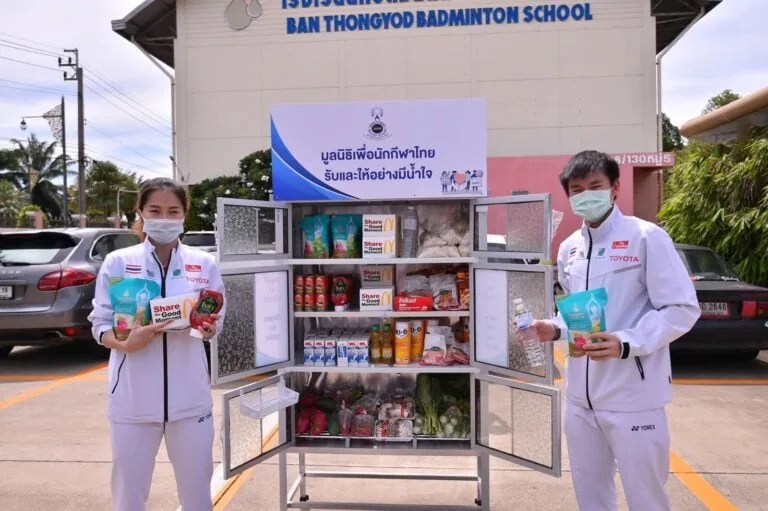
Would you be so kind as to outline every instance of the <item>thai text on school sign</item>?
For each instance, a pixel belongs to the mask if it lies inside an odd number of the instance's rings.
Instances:
[[[286,29],[288,34],[305,34],[309,33],[386,30],[516,24],[521,23],[545,23],[575,21],[588,21],[593,19],[590,2],[580,3],[559,3],[535,5],[513,5],[460,8],[443,8],[404,10],[381,12],[358,12],[351,14],[327,14],[292,16],[286,17]],[[282,9],[289,12],[304,12],[315,9],[364,6],[379,7],[411,4],[415,7],[431,7],[438,4],[433,0],[282,0]]]
[[[487,195],[487,150],[486,103],[484,99],[396,101],[274,105],[271,110],[271,131],[273,191],[275,200],[293,201],[481,197]]]

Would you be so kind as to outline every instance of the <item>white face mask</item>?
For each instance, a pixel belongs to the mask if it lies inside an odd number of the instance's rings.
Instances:
[[[159,244],[164,245],[170,244],[177,240],[179,236],[183,233],[184,227],[184,219],[143,219],[143,232],[149,236],[154,241]]]
[[[587,190],[571,197],[570,200],[573,212],[587,221],[592,223],[600,221],[610,210],[613,205],[611,197],[614,191],[610,190]]]

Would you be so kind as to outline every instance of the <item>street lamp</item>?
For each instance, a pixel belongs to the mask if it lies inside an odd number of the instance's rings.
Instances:
[[[40,116],[28,116],[22,117],[20,124],[21,131],[26,131],[27,127],[26,118],[43,118],[47,120],[55,139],[62,144],[62,149],[63,155],[62,159],[63,175],[63,213],[65,220],[69,223],[68,191],[66,141],[65,104],[64,98],[62,95],[61,103],[47,112]],[[32,169],[30,169],[30,196],[31,198],[33,184],[32,181]]]

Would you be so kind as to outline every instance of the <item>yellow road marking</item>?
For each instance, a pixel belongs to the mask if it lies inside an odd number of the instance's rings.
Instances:
[[[768,379],[708,379],[686,378],[673,378],[673,383],[683,385],[768,385]]]
[[[704,506],[711,511],[739,511],[733,504],[710,484],[678,455],[674,452],[670,450],[670,468],[672,472]]]
[[[672,450],[670,450],[670,470],[693,495],[710,511],[739,511],[734,505],[690,466],[683,458]],[[673,379],[673,383],[692,384],[722,384],[722,382],[740,382],[740,385],[749,380],[724,380],[702,379],[687,379],[677,380]],[[566,354],[556,347],[554,354],[559,364],[565,366]],[[763,382],[762,384],[768,384],[766,380],[750,380]]]
[[[14,382],[21,381],[45,381],[58,380],[63,379],[67,377],[66,375],[46,375],[24,374],[13,374],[9,375],[0,375],[0,381]]]
[[[101,364],[97,366],[81,372],[69,377],[62,378],[36,388],[0,402],[0,410],[22,402],[75,381],[83,379],[90,374],[103,369],[107,367],[107,364]]]
[[[213,499],[214,511],[223,511],[249,479],[257,465],[254,466],[231,478]],[[276,447],[277,439],[278,427],[275,427],[270,433],[264,444],[263,452],[271,450]],[[280,497],[285,499],[285,496]]]

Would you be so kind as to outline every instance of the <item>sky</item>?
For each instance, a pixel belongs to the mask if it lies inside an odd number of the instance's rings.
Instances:
[[[76,159],[77,119],[76,81],[64,81],[55,56],[65,48],[78,48],[85,72],[86,154],[92,158],[113,160],[122,168],[149,177],[171,174],[170,80],[137,49],[112,31],[110,21],[124,16],[139,4],[139,0],[2,0],[0,23],[0,147],[10,147],[9,138],[22,138],[33,132],[43,139],[52,140],[50,129],[44,119],[29,119],[26,134],[19,129],[22,116],[39,116],[59,103],[61,95],[65,94],[67,127],[67,153]],[[726,0],[696,25],[667,53],[662,62],[663,110],[677,126],[699,115],[709,98],[727,87],[744,95],[768,85],[768,31],[764,28],[768,14],[768,0]]]

